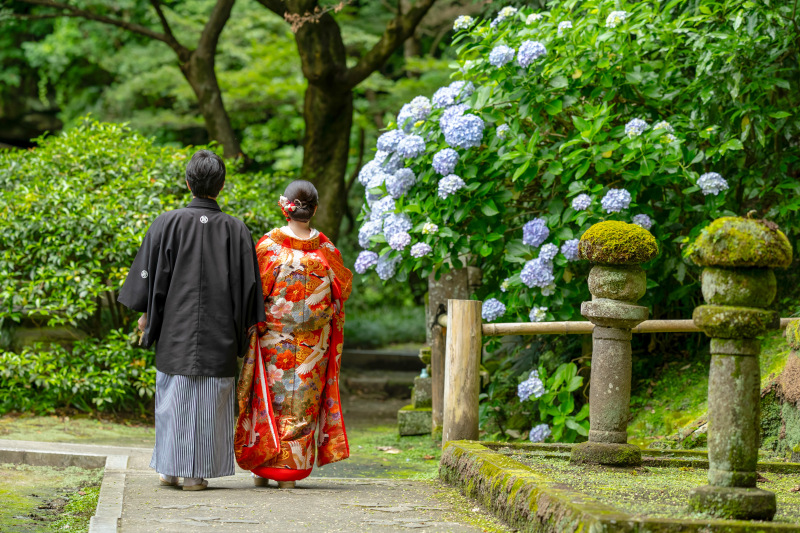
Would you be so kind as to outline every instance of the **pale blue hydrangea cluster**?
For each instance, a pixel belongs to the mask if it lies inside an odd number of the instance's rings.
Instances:
[[[355,262],[355,269],[358,274],[364,274],[368,269],[377,264],[378,258],[378,254],[371,251],[365,250],[360,252]]]
[[[372,206],[372,210],[370,214],[370,220],[375,221],[381,221],[390,213],[395,211],[396,207],[395,200],[389,196],[386,196],[375,202]]]
[[[382,171],[379,161],[373,160],[365,164],[361,169],[358,176],[359,183],[366,187],[373,176],[377,172]]]
[[[503,45],[498,45],[490,52],[488,60],[490,64],[496,67],[501,67],[513,60],[515,55],[515,50],[509,46]]]
[[[607,16],[606,23],[606,27],[611,28],[615,28],[619,24],[624,22],[628,15],[627,11],[613,11]]]
[[[391,248],[398,251],[402,251],[404,248],[410,244],[411,238],[410,234],[405,231],[398,231],[388,238],[388,243]]]
[[[426,120],[432,110],[432,106],[430,100],[423,96],[417,96],[409,103],[403,106],[397,116],[397,123],[399,127],[403,129],[406,133],[410,132],[416,122]]]
[[[544,218],[536,218],[526,223],[523,227],[523,243],[533,247],[538,247],[546,240],[550,233],[549,229]]]
[[[550,243],[543,245],[540,249],[538,257],[546,261],[551,261],[555,258],[559,251],[559,249],[557,245]]]
[[[387,156],[385,152],[377,152],[375,160],[380,162],[380,167],[382,171],[391,174],[403,167],[403,158],[396,153]]]
[[[439,122],[440,128],[443,130],[447,128],[454,120],[462,116],[470,107],[466,104],[458,104],[449,107],[444,111],[440,117]]]
[[[630,138],[636,137],[641,135],[647,127],[647,123],[643,120],[639,118],[634,118],[626,124],[625,129],[626,135]]]
[[[458,80],[451,83],[448,87],[455,91],[456,95],[456,102],[460,103],[464,101],[470,97],[475,91],[475,87],[473,83],[469,81]]]
[[[520,274],[520,278],[524,284],[530,288],[536,287],[543,288],[547,287],[554,283],[555,279],[553,272],[553,265],[551,261],[547,261],[538,257],[527,262],[524,266]]]
[[[385,281],[393,277],[396,273],[397,265],[401,259],[399,256],[395,257],[391,257],[391,252],[387,252],[379,257],[376,266],[376,271],[380,279]]]
[[[538,13],[533,13],[529,15],[528,15],[526,19],[526,25],[532,25],[533,23],[538,21],[542,19],[542,15]]]
[[[367,202],[370,206],[375,202],[382,198],[384,195],[383,191],[378,188],[385,184],[386,179],[392,176],[381,171],[373,174],[366,186],[366,196]]]
[[[410,251],[410,255],[415,258],[420,258],[432,252],[432,247],[426,243],[418,242],[412,246]]]
[[[432,98],[434,108],[446,108],[455,104],[463,101],[470,97],[474,91],[474,86],[471,82],[459,81],[451,82],[450,86],[442,87],[435,92]]]
[[[437,224],[430,222],[428,222],[423,225],[422,232],[424,234],[432,235],[437,233],[439,228]]]
[[[494,28],[501,23],[507,19],[513,16],[517,13],[517,9],[513,7],[508,6],[503,8],[499,11],[498,16],[491,22],[490,27]]]
[[[391,130],[381,135],[377,141],[377,148],[379,152],[383,152],[390,153],[395,151],[399,143],[406,137],[402,130]]]
[[[547,52],[545,46],[541,43],[537,41],[526,40],[521,45],[517,57],[517,62],[521,67],[526,68],[534,62],[537,59],[546,55]]]
[[[646,214],[637,214],[632,219],[633,224],[639,225],[641,227],[648,230],[653,226],[653,222],[651,218]]]
[[[506,306],[498,300],[494,298],[491,298],[482,303],[482,318],[488,321],[492,321],[504,315],[506,311]]]
[[[729,188],[727,181],[719,174],[715,172],[711,172],[701,175],[696,184],[701,188],[702,193],[705,195],[717,195],[724,190]]]
[[[438,195],[440,199],[445,199],[465,186],[465,182],[458,176],[454,174],[451,174],[439,180],[438,185]]]
[[[510,130],[510,127],[506,124],[502,124],[496,128],[496,134],[498,138],[502,139],[506,139]]]
[[[610,189],[602,199],[601,204],[606,213],[617,213],[628,208],[632,200],[630,192],[624,189]]]
[[[381,232],[383,223],[380,219],[376,221],[367,221],[360,227],[358,236],[359,244],[362,248],[369,248],[371,244],[371,237],[379,235]]]
[[[571,21],[563,21],[559,23],[558,28],[557,34],[558,36],[562,36],[564,31],[565,30],[574,28]]]
[[[457,17],[454,23],[453,29],[457,31],[459,30],[463,30],[467,29],[471,26],[473,22],[473,18],[469,16],[462,15],[462,16]]]
[[[542,442],[551,435],[551,430],[548,424],[543,423],[536,426],[531,429],[529,433],[529,438],[530,442],[535,443]]]
[[[506,278],[500,285],[500,288],[501,292],[507,292],[507,291],[510,286],[510,278]]]
[[[531,322],[542,322],[546,320],[548,308],[544,307],[534,306],[531,310],[529,314],[529,318]]]
[[[564,242],[561,247],[561,252],[564,257],[569,261],[577,261],[579,258],[579,239],[575,238],[576,239],[571,239]]]
[[[665,121],[659,121],[653,125],[653,129],[655,130],[662,129],[666,130],[669,133],[674,133],[674,129],[673,127],[669,122]]]
[[[399,142],[397,146],[396,152],[400,157],[408,159],[417,157],[421,155],[425,152],[425,143],[422,137],[415,135],[408,135]]]
[[[576,211],[582,211],[588,209],[592,202],[591,198],[588,194],[582,193],[575,197],[572,202],[572,208]]]
[[[413,225],[408,214],[404,213],[389,213],[385,218],[383,224],[383,231],[386,238],[388,240],[397,233],[404,232],[408,232],[412,229]]]
[[[544,385],[537,370],[533,370],[527,379],[519,384],[517,394],[520,401],[525,401],[532,397],[538,399],[545,393]]]
[[[402,168],[393,174],[387,177],[385,182],[387,191],[393,198],[398,199],[409,191],[416,184],[416,177],[413,171],[408,168]]]
[[[483,119],[471,114],[466,114],[452,118],[442,127],[446,143],[451,147],[456,148],[468,149],[480,145],[482,140],[485,125]]]
[[[446,148],[434,154],[432,161],[432,165],[435,171],[440,175],[445,176],[453,173],[459,158],[458,152],[451,148]]]

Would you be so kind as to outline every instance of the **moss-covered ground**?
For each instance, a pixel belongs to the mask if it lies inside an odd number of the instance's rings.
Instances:
[[[112,445],[134,447],[149,447],[154,444],[155,432],[152,422],[135,418],[131,419],[113,419],[88,415],[66,416],[40,416],[11,414],[0,417],[0,439],[23,440],[49,442],[62,442],[82,444]]]
[[[656,441],[664,440],[682,430],[688,433],[693,424],[704,416],[707,410],[708,376],[710,357],[706,347],[705,353],[700,353],[687,360],[667,363],[655,372],[653,378],[634,383],[631,399],[631,409],[632,419],[628,426],[629,442],[644,446]],[[790,350],[780,332],[772,332],[764,339],[760,361],[763,388],[783,367]]]
[[[690,491],[695,487],[707,485],[707,470],[701,468],[683,467],[641,467],[633,469],[618,469],[594,466],[572,465],[566,460],[561,460],[530,452],[524,453],[508,448],[497,450],[530,467],[538,474],[558,481],[578,492],[586,494],[631,515],[652,518],[702,518],[687,512],[687,503]],[[776,493],[778,509],[774,522],[795,524],[800,523],[800,490],[792,491],[800,485],[800,475],[767,473],[757,487]]]
[[[76,532],[87,531],[90,518],[94,513],[99,495],[99,485],[102,478],[102,470],[88,470],[75,467],[58,468],[54,467],[39,467],[26,465],[0,464],[0,531],[12,533],[46,532],[67,530]]]

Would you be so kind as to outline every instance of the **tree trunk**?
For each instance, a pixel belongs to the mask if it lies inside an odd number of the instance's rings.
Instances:
[[[340,223],[345,212],[346,192],[345,178],[348,161],[353,110],[353,91],[342,81],[347,71],[345,49],[337,22],[327,13],[316,23],[303,25],[295,35],[304,75],[308,81],[305,97],[304,110],[305,129],[302,177],[314,183],[319,193],[320,207],[314,221],[316,227],[334,241],[338,238]]]
[[[223,148],[224,157],[228,159],[244,158],[239,140],[232,127],[230,119],[224,106],[221,92],[215,71],[214,56],[209,57],[195,50],[187,60],[181,64],[181,70],[195,93],[210,139],[219,143]]]

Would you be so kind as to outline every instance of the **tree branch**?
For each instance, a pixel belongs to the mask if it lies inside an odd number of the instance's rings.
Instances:
[[[282,18],[284,18],[284,16],[288,11],[286,4],[283,0],[256,0],[256,1]]]
[[[171,40],[167,35],[156,32],[142,25],[101,15],[90,11],[84,10],[68,4],[59,2],[52,0],[17,0],[27,4],[58,9],[62,11],[61,16],[87,19],[118,27],[165,43],[171,46],[177,41]],[[43,19],[46,15],[34,15]]]
[[[404,13],[400,14],[388,23],[385,31],[378,42],[359,60],[357,64],[348,70],[345,76],[345,84],[351,88],[356,86],[373,72],[382,66],[395,51],[411,36],[422,19],[437,0],[419,0],[416,5]]]
[[[217,0],[215,5],[203,30],[198,43],[197,50],[202,53],[209,53],[213,56],[215,54],[220,35],[224,28],[230,16],[235,0]]]
[[[149,0],[154,9],[160,21],[165,34],[167,38],[171,40],[173,44],[169,45],[175,49],[176,49],[176,46],[182,48],[182,46],[175,37],[161,7],[161,3],[160,0]]]

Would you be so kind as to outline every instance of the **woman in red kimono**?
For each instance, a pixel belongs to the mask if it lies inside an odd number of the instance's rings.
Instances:
[[[251,335],[238,386],[239,415],[235,438],[236,457],[240,467],[254,472],[256,486],[266,486],[269,479],[278,481],[281,488],[293,488],[296,481],[307,477],[311,472],[315,457],[318,466],[346,459],[349,451],[341,410],[339,383],[345,313],[344,304],[351,292],[352,274],[344,265],[340,253],[324,235],[309,226],[318,204],[318,193],[311,182],[297,180],[288,186],[280,203],[288,224],[265,235],[256,245],[267,319]]]

